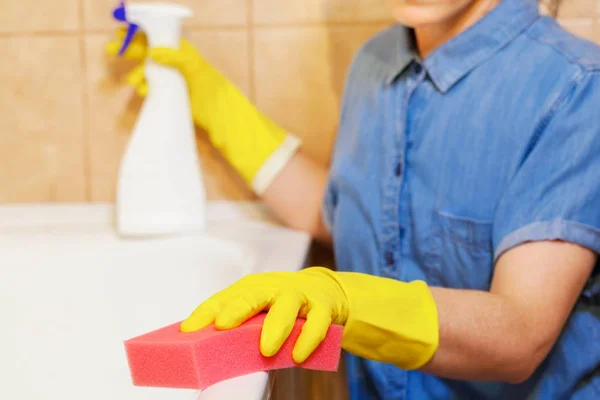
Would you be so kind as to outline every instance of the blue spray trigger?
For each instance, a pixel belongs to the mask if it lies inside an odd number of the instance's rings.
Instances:
[[[117,20],[123,22],[127,22],[126,15],[125,5],[122,1],[113,11],[113,17]]]
[[[119,56],[123,55],[127,49],[133,38],[138,29],[138,26],[134,24],[130,24],[127,31],[123,44],[119,52]]]
[[[127,21],[125,4],[122,0],[119,5],[113,11],[113,17],[118,21],[123,22],[127,22],[129,26],[128,27],[124,41],[118,54],[121,56],[123,55],[130,44],[133,38],[139,27],[135,24],[131,23]]]

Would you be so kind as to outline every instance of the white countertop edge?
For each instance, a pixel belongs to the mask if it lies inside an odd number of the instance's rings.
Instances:
[[[37,228],[51,226],[59,226],[63,227],[74,226],[114,225],[114,204],[110,203],[25,203],[23,204],[8,204],[0,205],[0,228]],[[256,220],[275,222],[275,219],[263,203],[249,201],[208,201],[207,206],[207,217],[209,221],[216,221],[237,219]]]

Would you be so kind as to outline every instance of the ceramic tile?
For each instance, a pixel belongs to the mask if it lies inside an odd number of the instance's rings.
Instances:
[[[85,200],[85,178],[83,136],[82,73],[80,61],[79,42],[76,38],[62,37],[14,37],[0,39],[0,59],[11,61],[0,63],[0,107],[3,111],[0,115],[0,149],[3,168],[0,168],[0,202],[65,201],[76,201]]]
[[[207,192],[207,198],[210,200],[251,200],[256,198],[253,193],[237,173],[210,143],[204,133],[199,131],[198,138],[198,151],[201,159],[204,181]]]
[[[304,147],[309,155],[322,162],[328,162],[338,123],[341,96],[348,67],[355,53],[364,42],[379,30],[384,28],[380,26],[344,27],[327,28],[323,27],[297,28],[262,28],[256,30],[255,47],[255,64],[257,105],[283,127],[303,138]]]
[[[71,31],[79,28],[78,9],[78,0],[45,1],[25,0],[9,0],[2,2],[0,14],[0,32],[4,33],[9,32],[52,31]]]
[[[109,58],[103,54],[103,48],[111,36],[100,34],[86,36],[88,73],[87,80],[89,97],[90,119],[88,128],[90,147],[91,183],[92,199],[98,201],[114,201],[118,169],[123,152],[143,101],[122,81],[133,64]],[[245,30],[233,31],[201,31],[189,33],[188,38],[201,50],[203,55],[243,90],[247,93],[249,89],[247,35]],[[248,195],[234,178],[235,174],[224,166],[222,162],[210,148],[199,143],[206,177],[209,198],[240,198]],[[212,178],[213,170],[216,177]]]
[[[344,21],[351,22],[381,20],[389,20],[391,14],[386,5],[387,0],[309,0],[288,2],[277,0],[253,0],[253,10],[254,22],[258,24],[274,24],[308,22],[327,21]]]
[[[186,26],[243,26],[246,24],[248,15],[247,0],[231,0],[209,1],[180,0],[176,3],[192,8],[194,16],[186,21]],[[82,0],[84,7],[84,25],[86,29],[110,29],[117,26],[112,17],[112,11],[117,3],[117,0]]]
[[[250,89],[248,36],[246,30],[224,31],[197,31],[191,30],[186,36],[196,47],[206,59],[208,61],[222,72],[245,93],[249,94]]]

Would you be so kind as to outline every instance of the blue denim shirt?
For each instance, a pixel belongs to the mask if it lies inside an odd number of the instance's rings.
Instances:
[[[600,52],[597,46],[566,33],[550,18],[538,14],[535,0],[505,0],[472,27],[446,43],[422,60],[414,53],[412,32],[398,25],[387,29],[366,43],[354,60],[347,79],[340,124],[324,206],[324,219],[333,236],[338,268],[408,281],[422,279],[432,285],[452,288],[489,290],[496,259],[505,251],[527,241],[558,239],[574,242],[600,253]],[[532,378],[521,384],[471,382],[442,379],[416,371],[406,372],[396,367],[347,355],[348,379],[352,400],[382,399],[600,399],[600,281],[597,267],[556,345]]]

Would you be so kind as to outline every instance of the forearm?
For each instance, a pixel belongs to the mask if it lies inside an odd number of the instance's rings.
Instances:
[[[519,382],[528,378],[547,355],[558,338],[597,261],[597,255],[592,251],[575,244],[555,241],[539,241],[520,245],[503,254],[497,263],[489,292],[436,288],[431,289],[438,311],[440,345],[432,360],[422,370],[440,376],[457,379]]]
[[[321,212],[321,206],[327,181],[328,172],[325,167],[317,163],[299,151],[295,154],[269,186],[262,198],[278,218],[286,225],[292,228],[309,232],[315,239],[325,242],[330,242],[330,236],[323,224]]]
[[[528,320],[518,307],[510,298],[492,293],[479,291],[438,288],[431,288],[437,306],[440,330],[440,342],[438,350],[430,362],[421,369],[425,372],[446,378],[466,380],[501,381],[516,383],[527,378],[545,356],[547,351],[545,344],[540,346],[533,336],[535,320]]]

